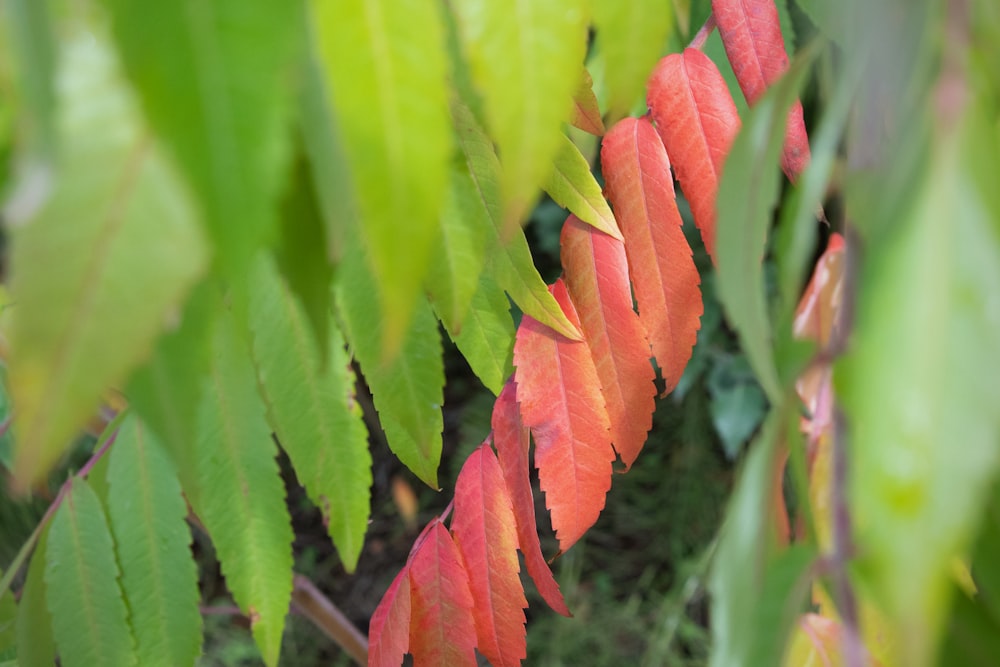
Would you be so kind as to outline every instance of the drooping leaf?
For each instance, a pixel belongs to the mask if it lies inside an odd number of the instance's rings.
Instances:
[[[622,242],[584,225],[571,214],[565,221],[561,235],[561,255],[567,289],[580,317],[585,339],[593,357],[610,421],[612,443],[628,470],[641,450],[652,423],[652,415],[655,408],[655,372],[650,361],[651,350],[648,338],[632,305],[632,296],[625,247]]]
[[[502,204],[499,187],[500,165],[491,141],[468,108],[456,103],[453,107],[458,137],[477,191],[492,224],[492,230],[487,245],[487,255],[490,259],[485,269],[500,287],[506,291],[522,311],[566,336],[576,340],[582,339],[582,334],[572,326],[549,292],[533,263],[526,239],[523,234],[515,230],[507,241],[501,240],[502,218]]]
[[[194,508],[211,535],[227,586],[243,613],[249,616],[254,637],[266,664],[273,666],[277,663],[286,613],[290,604],[292,588],[292,534],[283,485],[275,458],[277,453],[265,415],[265,407],[257,391],[257,382],[246,342],[238,333],[231,316],[223,315],[216,324],[211,353],[211,370],[205,384],[204,397],[199,414],[197,448],[200,489]]]
[[[544,187],[547,193],[556,203],[574,213],[577,217],[601,231],[617,239],[621,240],[621,232],[586,159],[574,143],[563,134],[557,152],[554,157],[552,171]]]
[[[384,325],[377,303],[373,302],[374,280],[363,255],[356,245],[347,254],[339,271],[336,289],[337,304],[345,327],[344,332],[368,384],[390,448],[403,463],[432,488],[437,488],[437,469],[441,456],[443,421],[442,413],[444,376],[441,341],[436,319],[426,301],[418,301],[399,352],[388,363],[382,359]]]
[[[589,71],[583,67],[581,79],[573,96],[574,110],[571,120],[572,125],[595,136],[600,136],[604,134],[605,128],[596,96],[593,90],[593,81]]]
[[[413,655],[415,667],[432,667],[438,665],[475,666],[476,627],[473,618],[474,601],[469,586],[469,578],[458,549],[450,534],[438,518],[425,531],[424,539],[417,547],[408,564],[410,591],[411,620],[408,651]]]
[[[491,224],[471,176],[463,163],[452,168],[449,191],[441,216],[440,237],[432,252],[432,261],[426,283],[431,302],[449,331],[460,332],[467,312],[477,289],[478,277],[483,269],[487,239],[492,235],[490,230]]]
[[[549,175],[552,160],[557,153],[561,124],[570,118],[572,102],[587,44],[587,15],[580,0],[552,0],[545,2],[517,0],[511,5],[487,0],[470,0],[451,5],[458,20],[460,38],[470,61],[473,77],[483,97],[486,119],[503,161],[499,184],[503,198],[502,239],[509,239],[534,203],[539,188]]]
[[[51,157],[56,143],[55,113],[56,46],[53,37],[49,15],[49,3],[32,0],[12,0],[4,3],[3,12],[7,17],[5,23],[11,45],[11,55],[14,62],[15,80],[23,110],[18,116],[18,121],[24,123],[24,133],[28,138],[29,149],[42,159]]]
[[[65,38],[57,123],[61,145],[55,190],[35,219],[11,221],[11,297],[18,305],[11,309],[9,382],[18,417],[14,425],[18,448],[15,457],[16,481],[24,486],[42,478],[100,402],[106,388],[120,382],[147,355],[167,316],[179,306],[188,289],[207,266],[207,252],[196,213],[183,184],[148,135],[110,51],[93,34],[76,34]]]
[[[338,129],[352,172],[362,224],[361,234],[375,278],[373,286],[382,306],[384,352],[391,353],[399,349],[416,308],[438,234],[438,221],[447,190],[451,132],[447,92],[447,66],[440,6],[428,1],[347,0],[338,2],[313,1],[313,20]]]
[[[55,662],[55,646],[52,627],[52,617],[48,609],[45,576],[49,529],[44,529],[37,543],[28,569],[19,604],[16,630],[18,651],[17,658],[19,667],[51,667]]]
[[[354,377],[339,329],[328,322],[324,352],[317,350],[309,330],[308,317],[268,258],[260,257],[251,280],[250,325],[254,336],[253,353],[271,424],[311,500],[321,509],[325,524],[347,570],[352,572],[360,553],[370,514],[371,458],[368,447],[368,436],[359,407],[354,399]]]
[[[752,106],[762,97],[767,88],[780,78],[789,67],[778,9],[775,0],[712,0],[712,9],[727,56],[748,103]],[[808,138],[804,123],[801,103],[796,99],[788,113],[781,167],[792,181],[803,171],[810,159]]]
[[[368,663],[369,667],[399,667],[409,649],[409,636],[411,617],[411,597],[409,571],[405,566],[397,575],[384,595],[372,615],[369,627],[369,646]]]
[[[190,552],[191,535],[185,519],[187,510],[173,466],[151,431],[134,415],[129,415],[119,427],[117,439],[110,453],[108,476],[110,486],[107,503],[110,525],[115,539],[123,593],[129,610],[129,621],[136,644],[138,664],[172,666],[193,665],[201,649],[201,618],[198,612],[199,597],[197,568]]]
[[[118,583],[119,571],[115,556],[115,546],[100,501],[85,481],[74,476],[70,489],[53,519],[49,533],[46,554],[45,584],[48,609],[51,614],[53,634],[62,663],[68,667],[102,665],[134,665],[136,657],[128,622],[128,611]]]
[[[478,650],[497,667],[519,666],[526,655],[526,637],[524,608],[528,605],[518,574],[520,569],[517,556],[518,538],[512,504],[499,463],[488,443],[484,443],[467,458],[456,482],[454,515],[451,528],[466,570],[474,603],[472,613],[475,622]]]
[[[595,0],[594,5],[594,22],[597,33],[598,54],[604,63],[604,79],[607,96],[609,122],[613,122],[628,114],[642,96],[647,76],[662,53],[671,29],[673,11],[670,4],[656,0],[634,0],[627,2],[612,0]]]
[[[607,409],[599,388],[600,382],[590,350],[585,343],[568,340],[528,316],[524,317],[517,333],[514,351],[516,394],[524,425],[530,428],[536,444],[535,462],[561,551],[569,549],[597,519],[604,506],[606,494],[611,485],[612,463],[616,455],[611,445],[610,422]],[[573,324],[579,325],[579,319],[562,279],[552,286],[552,293]]]
[[[301,24],[295,4],[273,0],[257,3],[228,0],[206,3],[195,0],[150,4],[128,0],[104,0],[111,11],[115,36],[126,70],[141,95],[150,123],[169,144],[200,198],[214,245],[216,264],[237,286],[257,249],[274,231],[276,205],[286,167],[292,99],[288,71],[295,65]]]
[[[692,252],[681,229],[682,222],[673,193],[673,186],[667,154],[651,123],[644,119],[622,119],[610,130],[604,140],[601,156],[607,191],[625,238],[625,248],[640,320],[646,332],[669,392],[677,385],[691,356],[696,340],[703,308],[699,286],[700,279],[692,257]]]
[[[669,55],[660,61],[649,80],[647,100],[661,137],[709,254],[715,259],[716,235],[716,197],[724,163],[740,126],[740,120],[724,80],[713,62],[699,50],[687,48],[683,53]]]
[[[511,498],[517,529],[519,547],[524,556],[526,568],[541,596],[555,611],[565,616],[570,615],[562,594],[542,553],[536,523],[534,502],[530,480],[529,446],[530,442],[529,431],[522,424],[515,396],[515,386],[512,379],[505,386],[495,402],[491,420],[493,441],[505,483]]]
[[[469,306],[461,331],[456,334],[449,329],[449,334],[481,382],[495,394],[499,394],[505,381],[513,371],[512,359],[515,334],[514,325],[509,312],[510,304],[505,294],[489,275],[484,273],[480,278],[476,291]]]

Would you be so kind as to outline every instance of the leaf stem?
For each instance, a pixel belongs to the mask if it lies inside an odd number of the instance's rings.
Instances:
[[[703,25],[696,34],[687,48],[692,48],[702,50],[707,40],[716,27],[716,21],[713,13],[711,12]]]
[[[360,665],[367,664],[368,640],[335,605],[306,577],[297,573],[294,578],[293,601],[303,615],[354,659]]]

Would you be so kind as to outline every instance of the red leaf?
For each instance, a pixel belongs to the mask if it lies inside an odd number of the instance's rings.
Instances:
[[[408,574],[408,568],[404,567],[398,574],[383,597],[371,618],[369,626],[369,644],[368,663],[369,667],[400,667],[409,647],[409,629],[411,617],[410,585]]]
[[[610,440],[610,421],[599,387],[599,380],[589,348],[582,342],[571,341],[525,315],[517,332],[514,351],[516,394],[524,424],[531,429],[536,442],[535,461],[560,548],[565,552],[594,524],[605,504],[605,497],[611,483],[612,463],[615,457]],[[558,280],[550,289],[571,322],[579,326],[579,319],[562,280]]]
[[[495,402],[492,415],[493,441],[505,482],[511,498],[516,521],[519,547],[524,556],[526,568],[540,594],[553,610],[565,616],[570,616],[567,606],[549,567],[543,556],[537,532],[533,495],[529,475],[529,431],[523,427],[515,398],[515,387],[512,381],[508,381]]]
[[[779,15],[774,0],[712,0],[713,13],[729,60],[744,95],[751,106],[763,95],[767,88],[783,75],[789,65],[781,29]],[[808,139],[805,128],[801,104],[797,101],[790,110],[787,122],[782,167],[792,181],[805,168],[810,158]]]
[[[596,136],[604,135],[605,129],[597,99],[592,89],[593,81],[589,71],[584,68],[580,83],[573,95],[574,106],[571,124],[579,129]]]
[[[655,372],[650,360],[651,352],[646,333],[632,305],[632,293],[629,281],[629,269],[624,243],[598,231],[570,215],[564,224],[561,236],[561,256],[567,286],[574,305],[580,314],[584,337],[593,357],[610,421],[612,442],[628,470],[645,444],[655,406]]]
[[[526,653],[525,609],[527,605],[520,579],[517,552],[518,541],[514,513],[499,463],[489,445],[484,443],[465,461],[456,483],[454,516],[451,527],[469,577],[473,601],[473,614],[479,651],[496,667],[519,666]]]
[[[467,573],[462,563],[460,554],[450,534],[439,519],[435,519],[425,532],[425,539],[417,545],[408,565],[412,613],[409,634],[409,643],[415,666],[466,665],[474,667],[477,663],[475,653],[476,631],[472,616],[473,602]]]
[[[669,391],[676,386],[689,360],[696,340],[703,308],[699,286],[700,280],[690,248],[682,231],[682,222],[675,200],[667,154],[649,119],[626,118],[615,125],[604,138],[601,157],[607,192],[625,239],[625,247],[640,319],[645,329]]]
[[[738,114],[725,82],[714,63],[699,50],[688,48],[681,54],[671,54],[662,59],[654,71],[648,83],[648,102],[659,133],[691,208],[695,223],[699,228],[707,250],[714,260],[716,197],[723,164],[740,126]]]

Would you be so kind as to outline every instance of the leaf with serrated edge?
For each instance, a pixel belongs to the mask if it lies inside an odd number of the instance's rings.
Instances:
[[[321,509],[324,521],[347,571],[353,571],[362,547],[370,513],[371,461],[366,430],[359,407],[354,399],[354,378],[339,329],[328,322],[324,354],[316,349],[305,312],[268,258],[262,256],[255,265],[251,280],[250,325],[254,336],[253,352],[260,384],[267,402],[270,422],[311,500]]]
[[[562,594],[542,553],[536,525],[535,509],[529,474],[529,432],[522,424],[515,397],[515,385],[511,379],[505,386],[495,402],[491,420],[493,441],[506,485],[510,494],[517,527],[519,547],[524,556],[526,568],[541,596],[555,611],[565,616],[570,615]]]
[[[227,587],[243,613],[249,616],[254,637],[266,664],[273,666],[278,660],[285,617],[290,604],[292,588],[292,533],[283,484],[275,457],[277,453],[265,415],[265,406],[257,391],[257,383],[246,342],[238,335],[231,316],[224,313],[216,324],[212,350],[212,363],[199,416],[197,445],[200,489],[194,509],[205,525],[215,547]]]
[[[46,602],[47,597],[45,575],[49,529],[45,528],[35,547],[21,594],[16,628],[18,652],[17,658],[19,667],[50,667],[55,664],[55,647],[52,628],[52,618]]]
[[[69,667],[91,667],[95,665],[134,665],[136,657],[128,621],[128,611],[119,586],[115,547],[100,501],[86,482],[74,476],[70,488],[52,521],[46,553],[45,587],[48,607],[52,617],[53,634],[63,664]]]
[[[451,140],[444,30],[438,4],[417,0],[342,0],[338,2],[313,1],[313,23],[345,154],[350,163],[362,220],[361,233],[376,280],[374,286],[382,307],[384,352],[393,352],[401,345],[431,261],[433,245],[438,238],[438,218],[446,197]]]
[[[575,127],[596,136],[604,135],[605,129],[596,95],[593,90],[593,80],[588,70],[584,67],[580,82],[573,96],[574,106],[574,113],[570,123]]]
[[[472,612],[476,628],[478,650],[494,665],[501,667],[520,665],[526,654],[524,609],[527,603],[518,573],[520,569],[517,555],[518,539],[512,504],[499,463],[489,444],[484,443],[467,458],[456,481],[454,515],[451,528],[468,575],[474,604]]]
[[[12,398],[17,412],[15,474],[18,485],[28,485],[42,478],[98,406],[107,387],[124,381],[127,373],[147,355],[167,316],[179,306],[186,292],[208,265],[207,248],[199,230],[197,215],[184,187],[146,131],[110,51],[90,33],[65,39],[58,126],[62,140],[56,188],[36,218],[17,222],[11,230],[11,298],[19,304],[11,310],[9,377]]]
[[[650,345],[643,327],[633,307],[628,265],[624,244],[583,224],[571,214],[565,221],[561,235],[561,255],[567,288],[580,317],[586,343],[591,351],[610,420],[612,444],[628,470],[641,450],[652,423],[652,415],[655,408],[655,372],[650,360]]]
[[[470,304],[461,331],[456,334],[449,329],[448,333],[482,383],[496,395],[500,392],[505,381],[513,371],[512,359],[515,331],[513,322],[509,312],[510,304],[505,294],[487,273],[480,276],[479,284]]]
[[[716,231],[716,198],[723,164],[740,126],[736,108],[725,82],[714,63],[700,51],[688,48],[682,53],[672,54],[662,59],[648,81],[648,102],[661,137],[709,254],[715,261]]]
[[[673,13],[670,4],[657,0],[594,0],[594,24],[597,35],[597,54],[604,62],[604,83],[607,93],[609,123],[627,114],[641,97],[648,74],[664,50],[671,27]]]
[[[599,230],[619,240],[622,238],[614,217],[593,174],[587,161],[573,142],[563,134],[558,151],[554,158],[552,172],[545,186],[545,190],[556,203],[572,212],[579,218]]]
[[[572,339],[581,340],[583,335],[570,323],[549,292],[533,263],[524,233],[515,231],[507,241],[501,243],[502,207],[499,188],[500,165],[491,141],[468,108],[456,102],[453,107],[457,133],[471,176],[492,224],[492,232],[487,242],[487,256],[491,258],[486,269],[522,310],[537,320]]]
[[[408,567],[404,567],[397,575],[384,595],[372,615],[369,626],[369,646],[368,663],[369,667],[399,667],[409,649],[409,632],[411,620],[411,599]]]
[[[603,143],[601,156],[607,191],[625,238],[625,247],[640,320],[648,335],[653,351],[669,392],[677,385],[691,356],[699,328],[703,307],[699,286],[700,280],[690,247],[682,231],[682,220],[675,201],[669,161],[660,139],[649,120],[626,118],[609,130]]]
[[[510,4],[484,0],[468,0],[451,5],[457,17],[461,40],[470,61],[474,79],[482,93],[487,121],[504,164],[499,182],[503,198],[503,239],[508,239],[529,211],[551,168],[551,161],[556,154],[561,126],[570,117],[573,95],[584,58],[587,42],[587,16],[580,0],[515,0]]]
[[[191,534],[186,522],[187,509],[174,468],[150,430],[134,415],[129,414],[119,427],[116,442],[110,453],[108,477],[110,487],[107,502],[110,525],[116,542],[122,589],[130,612],[130,623],[136,643],[136,652],[139,664],[172,666],[193,665],[201,649],[202,627],[199,607],[198,573],[190,551]]]
[[[438,519],[434,519],[419,540],[407,566],[409,570],[411,618],[409,644],[415,667],[433,667],[439,665],[466,665],[473,667],[477,664],[475,655],[476,631],[473,615],[474,602],[469,585],[469,578],[456,545],[448,531]]]
[[[597,519],[604,506],[606,494],[611,484],[612,466],[615,456],[611,443],[609,415],[599,388],[600,382],[590,350],[585,343],[567,340],[526,315],[518,329],[514,352],[516,395],[524,424],[530,428],[536,444],[535,462],[561,552],[569,549]],[[551,291],[574,325],[580,323],[563,281],[557,280]]]

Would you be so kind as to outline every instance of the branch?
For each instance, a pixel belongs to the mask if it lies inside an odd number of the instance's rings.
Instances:
[[[366,665],[368,658],[368,640],[335,605],[305,576],[296,573],[294,577],[294,587],[292,595],[293,603],[301,613],[336,643],[360,665]]]
[[[702,50],[708,38],[715,29],[716,27],[716,21],[713,13],[711,12],[703,25],[696,34],[687,48],[692,48]]]

